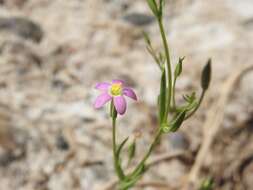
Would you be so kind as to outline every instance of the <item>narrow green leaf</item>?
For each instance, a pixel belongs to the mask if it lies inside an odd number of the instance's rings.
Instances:
[[[159,14],[156,1],[154,0],[147,0],[147,2],[151,10],[155,16],[158,16]]]
[[[184,112],[179,113],[175,120],[175,122],[174,120],[170,127],[170,131],[173,132],[177,131],[182,124],[184,120],[186,114],[186,110],[182,111]]]
[[[211,71],[212,73],[211,64],[211,59],[209,59],[202,72],[201,81],[201,86],[204,91],[208,89],[210,83],[211,77]]]
[[[123,179],[125,176],[123,170],[121,166],[121,163],[120,154],[123,147],[127,141],[128,140],[128,136],[119,146],[116,151],[115,158],[115,168],[118,174],[119,173],[122,177]]]
[[[159,103],[159,119],[160,123],[164,122],[166,115],[165,117],[166,104],[167,106],[166,101],[166,77],[165,70],[164,68],[162,74],[161,78],[160,87]]]
[[[134,158],[136,150],[136,141],[135,140],[129,145],[128,150],[128,154],[129,162]]]
[[[125,141],[122,141],[122,142],[119,146],[116,153],[116,157],[119,158],[120,153],[123,147],[127,141],[129,137],[128,137],[123,140]]]
[[[161,52],[159,52],[159,59],[161,64],[163,65],[165,63],[166,59],[165,55]]]
[[[151,41],[149,36],[147,32],[143,31],[143,33],[144,39],[148,46],[151,46]]]
[[[162,64],[161,66],[160,61],[156,54],[156,53],[152,47],[153,46],[147,46],[147,49],[148,51],[155,61],[160,69],[161,71],[162,69]]]
[[[164,0],[159,0],[159,16],[160,18],[164,15],[163,14]]]

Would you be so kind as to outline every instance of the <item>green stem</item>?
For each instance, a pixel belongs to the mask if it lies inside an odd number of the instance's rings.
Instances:
[[[172,109],[175,110],[176,108],[175,94],[175,91],[176,79],[173,80],[172,94],[173,101],[172,102]]]
[[[116,139],[116,118],[114,115],[112,118],[112,128],[113,126],[112,135],[113,147],[113,151],[114,167],[116,172],[120,180],[123,180],[124,178],[125,177],[123,172],[122,172],[120,164],[116,154],[117,150]],[[114,109],[116,108],[112,108]],[[114,111],[116,110],[112,110]]]
[[[167,104],[165,113],[165,117],[167,117],[170,108],[171,100],[172,83],[172,74],[171,69],[170,56],[168,44],[164,29],[163,22],[162,23],[162,18],[158,18],[158,22],[162,38],[165,51],[166,61],[167,65],[166,63],[167,69],[166,68],[167,73],[167,77],[168,83],[167,81],[168,87],[167,100]]]
[[[141,166],[142,168],[143,163],[144,165],[146,161],[149,157],[155,147],[159,141],[162,134],[162,132],[161,127],[157,132],[154,139],[149,148],[147,152],[141,161],[133,172],[134,173],[140,169]]]
[[[155,147],[159,141],[162,134],[162,130],[160,128],[156,135],[151,145],[150,146],[148,151],[144,157],[143,162],[145,163],[148,158]]]

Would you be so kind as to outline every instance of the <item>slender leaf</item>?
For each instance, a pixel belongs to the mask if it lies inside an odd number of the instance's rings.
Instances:
[[[165,63],[166,59],[165,55],[161,52],[160,51],[159,56],[160,64],[163,65]]]
[[[155,16],[159,16],[159,14],[156,1],[154,0],[147,0],[147,2],[151,10]]]
[[[147,32],[144,31],[143,34],[145,41],[149,47],[150,45],[151,47],[151,41],[149,36]]]
[[[166,115],[165,117],[166,104],[167,106],[166,101],[166,77],[165,70],[164,68],[162,74],[161,78],[160,87],[159,103],[159,116],[160,124],[164,122],[165,120]]]
[[[159,0],[159,16],[160,18],[164,15],[163,14],[164,0]]]
[[[136,150],[136,141],[135,140],[129,145],[128,150],[128,154],[129,162],[134,158]]]
[[[120,153],[123,147],[127,141],[129,137],[128,137],[123,140],[125,141],[122,141],[122,142],[119,146],[116,152],[116,157],[119,158]]]
[[[182,124],[184,120],[186,114],[186,110],[182,111],[184,112],[179,113],[175,120],[172,124],[170,128],[170,131],[173,132],[177,131]]]

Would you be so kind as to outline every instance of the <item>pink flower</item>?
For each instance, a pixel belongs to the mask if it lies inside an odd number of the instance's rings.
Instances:
[[[102,91],[102,92],[97,98],[95,101],[94,106],[97,109],[101,108],[104,104],[112,100],[117,112],[118,113],[122,115],[125,113],[127,105],[126,106],[126,101],[124,96],[127,96],[133,99],[133,100],[137,100],[137,97],[134,91],[130,88],[125,86],[125,82],[121,80],[113,80],[112,83],[103,82],[99,83],[95,86],[95,88]]]

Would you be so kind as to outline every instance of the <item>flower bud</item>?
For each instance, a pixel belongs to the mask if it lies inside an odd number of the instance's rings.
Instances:
[[[209,59],[202,72],[201,81],[201,86],[204,91],[208,89],[210,83],[211,77],[211,59]]]

